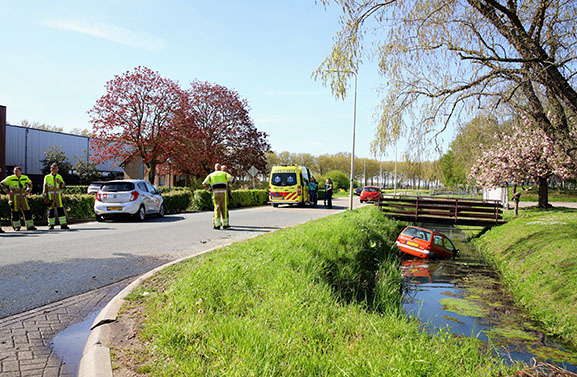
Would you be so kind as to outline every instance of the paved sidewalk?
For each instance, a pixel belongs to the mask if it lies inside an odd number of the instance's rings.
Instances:
[[[89,314],[99,311],[119,292],[134,279],[130,278],[114,284],[16,315],[0,319],[0,377],[25,377],[29,376],[56,377],[71,377],[77,375],[77,370],[72,370],[51,347],[53,337],[69,326],[82,322]]]

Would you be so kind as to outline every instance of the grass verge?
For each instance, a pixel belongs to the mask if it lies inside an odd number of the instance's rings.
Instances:
[[[139,334],[145,347],[140,355],[133,357],[134,369],[156,376],[192,375],[217,376],[477,376],[505,375],[512,370],[486,353],[483,343],[473,338],[458,338],[442,330],[435,336],[425,333],[417,322],[406,317],[401,311],[401,281],[397,252],[393,242],[403,225],[389,220],[372,206],[318,220],[239,243],[166,269],[132,294],[129,305],[145,308],[139,317],[144,321]]]
[[[528,310],[536,320],[542,323],[544,330],[577,346],[577,209],[555,208],[550,210],[530,209],[522,210],[519,217],[512,219],[504,225],[491,229],[475,241],[476,246],[494,263],[503,276],[503,280],[518,302]]]

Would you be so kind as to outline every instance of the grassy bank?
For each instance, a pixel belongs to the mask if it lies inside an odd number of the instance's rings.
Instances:
[[[577,345],[577,210],[563,209],[540,210],[536,209],[521,210],[520,217],[510,220],[507,224],[494,228],[486,233],[475,242],[488,258],[494,262],[501,273],[505,283],[516,298],[532,315],[536,319],[542,323],[545,330]]]
[[[417,322],[406,317],[401,311],[401,281],[397,252],[393,242],[403,226],[386,218],[372,206],[318,220],[239,243],[166,269],[131,295],[128,308],[144,308],[138,316],[143,320],[140,335],[143,346],[141,352],[113,350],[115,362],[132,364],[140,372],[156,376],[192,375],[223,376],[476,376],[506,375],[509,369],[483,352],[483,344],[477,339],[456,337],[442,331],[437,337],[424,333]]]

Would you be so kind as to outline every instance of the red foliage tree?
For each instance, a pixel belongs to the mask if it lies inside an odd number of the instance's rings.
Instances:
[[[139,66],[132,71],[128,71],[121,75],[117,76],[106,84],[106,94],[101,97],[93,108],[88,112],[93,126],[93,141],[91,146],[96,152],[93,158],[94,162],[100,163],[109,160],[123,162],[140,156],[148,172],[149,180],[153,183],[158,163],[164,162],[165,158],[164,154],[174,149],[174,139],[171,135],[174,124],[177,120],[185,102],[185,93],[176,82],[162,77],[157,73],[148,68]]]
[[[173,131],[173,138],[175,142],[175,149],[171,158],[173,162],[173,168],[180,173],[195,176],[202,176],[211,172],[216,162],[228,165],[229,171],[235,175],[247,170],[253,165],[262,172],[266,167],[266,158],[265,153],[271,149],[267,141],[267,134],[256,129],[249,115],[249,107],[246,99],[241,99],[238,93],[223,86],[205,82],[193,81],[190,88],[187,92],[187,103],[177,126]]]

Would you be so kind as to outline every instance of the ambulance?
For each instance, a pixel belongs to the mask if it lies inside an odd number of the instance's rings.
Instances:
[[[269,201],[275,208],[280,204],[296,204],[300,207],[310,203],[310,193],[309,184],[312,177],[310,170],[306,167],[302,166],[280,165],[272,167],[269,182]]]

